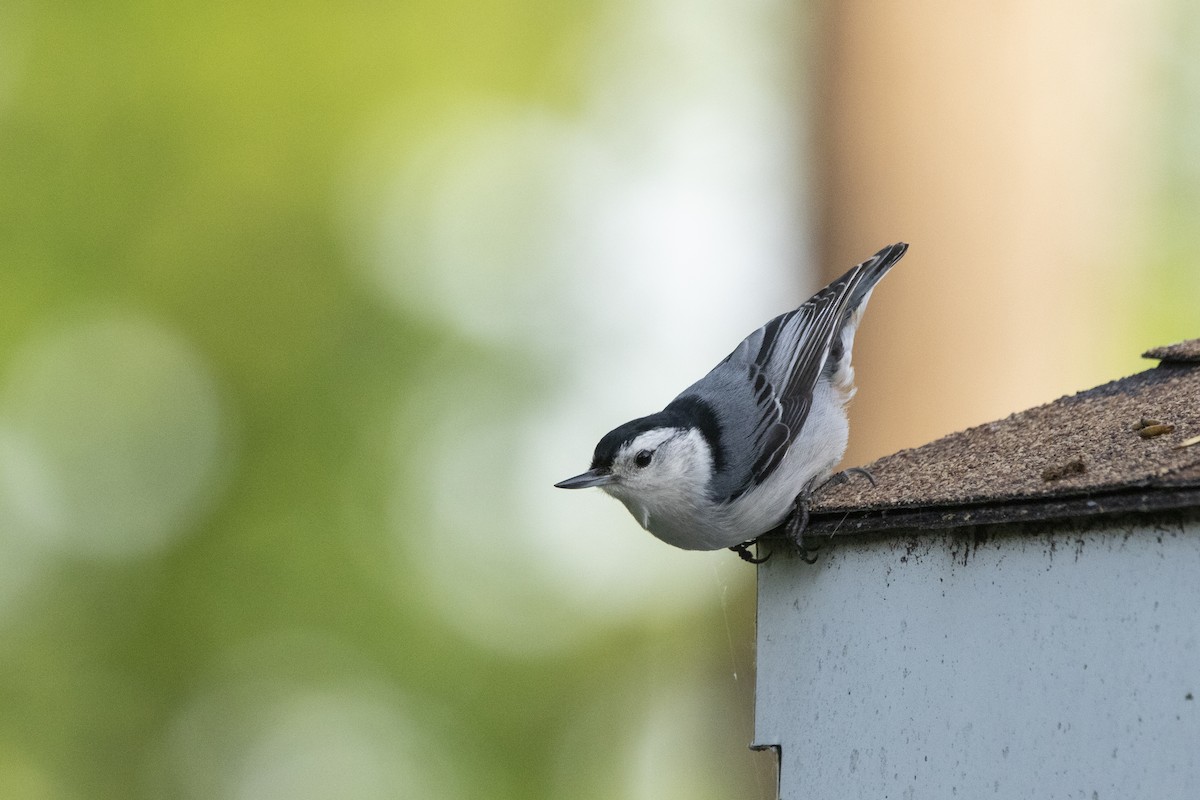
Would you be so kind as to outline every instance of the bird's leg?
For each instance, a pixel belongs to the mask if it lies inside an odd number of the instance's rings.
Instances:
[[[796,497],[792,512],[785,523],[785,534],[795,547],[801,560],[809,564],[815,564],[817,547],[806,547],[803,538],[803,534],[808,524],[811,499],[813,492],[811,480]]]
[[[801,492],[797,495],[793,509],[785,523],[785,532],[788,538],[795,546],[801,559],[810,564],[815,563],[817,547],[809,547],[804,544],[803,534],[807,527],[809,519],[811,502],[814,495],[827,487],[844,484],[849,481],[852,475],[859,475],[867,479],[874,486],[878,485],[871,471],[861,467],[851,467],[832,475],[819,486],[814,487],[815,478],[807,484]]]
[[[761,558],[757,558],[750,553],[748,549],[750,545],[755,544],[755,539],[727,548],[731,551],[737,553],[742,560],[752,564],[760,564],[766,562],[771,556],[770,552]]]
[[[816,552],[820,547],[810,547],[805,545],[803,535],[808,523],[809,513],[810,496],[806,494],[797,496],[792,513],[787,522],[785,530],[788,538],[794,545],[801,560],[808,564],[814,564],[817,559]]]

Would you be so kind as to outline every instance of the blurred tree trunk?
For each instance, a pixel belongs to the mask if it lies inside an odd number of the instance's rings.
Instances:
[[[1128,242],[1122,215],[1141,185],[1129,142],[1136,134],[1138,85],[1152,15],[1131,4],[1042,4],[1032,1],[992,4],[875,4],[855,0],[822,5],[815,43],[812,175],[817,215],[814,248],[828,279],[885,245],[901,239],[913,245],[907,257],[876,291],[856,345],[859,396],[852,409],[852,439],[846,463],[858,463],[1094,385],[1112,376],[1113,321],[1098,313]]]

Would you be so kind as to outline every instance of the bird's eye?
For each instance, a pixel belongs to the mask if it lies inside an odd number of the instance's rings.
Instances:
[[[642,450],[637,453],[634,460],[635,465],[639,468],[644,468],[650,465],[652,458],[652,451],[646,450]]]

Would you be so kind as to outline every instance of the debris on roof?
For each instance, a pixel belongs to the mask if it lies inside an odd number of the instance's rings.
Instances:
[[[938,528],[1200,507],[1200,338],[1148,351],[1145,356],[1161,360],[1155,368],[976,427],[883,458],[867,466],[878,484],[855,480],[831,487],[814,498],[809,531],[817,535],[902,528]]]

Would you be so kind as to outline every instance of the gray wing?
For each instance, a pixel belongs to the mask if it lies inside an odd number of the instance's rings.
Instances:
[[[719,435],[716,474],[709,490],[714,498],[734,499],[767,479],[776,469],[803,426],[811,407],[814,390],[837,334],[868,297],[873,286],[902,255],[908,246],[901,243],[887,248],[847,272],[795,310],[775,318],[749,336],[710,373],[680,395],[674,402],[702,402],[711,409]]]

